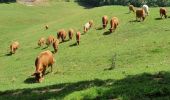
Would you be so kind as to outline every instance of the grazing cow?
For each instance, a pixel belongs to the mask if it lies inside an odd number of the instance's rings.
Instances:
[[[142,7],[144,10],[146,15],[148,16],[149,14],[149,9],[148,5],[143,5]]]
[[[74,30],[73,29],[69,29],[68,33],[70,41],[71,40],[72,40],[74,32]]]
[[[34,74],[31,75],[34,76],[35,76],[36,80],[36,81],[41,82],[42,82],[42,81],[44,78],[45,72],[46,70],[50,65],[51,69],[51,73],[52,71],[52,67],[55,61],[55,60],[51,51],[47,50],[48,51],[41,52],[38,56],[35,61],[35,65],[36,69]]]
[[[129,13],[130,13],[132,12],[130,11],[135,12],[135,7],[133,5],[129,5]]]
[[[76,39],[78,46],[80,42],[80,38],[81,34],[82,33],[78,32],[76,34]]]
[[[63,29],[61,29],[57,34],[57,38],[60,39],[61,37],[62,42],[64,42],[66,38],[66,31]]]
[[[86,33],[93,25],[93,20],[91,20],[85,24],[84,27],[84,33]]]
[[[39,39],[38,42],[38,46],[40,46],[40,47],[46,44],[46,42],[45,37],[44,39],[43,37]]]
[[[167,12],[166,8],[160,8],[160,15],[162,19],[164,15],[165,18],[167,18]]]
[[[49,27],[48,25],[45,25],[45,26],[46,31]]]
[[[53,43],[54,53],[57,53],[58,49],[59,41],[57,38]]]
[[[140,21],[141,21],[141,18],[144,22],[145,18],[145,12],[143,8],[141,9],[137,9],[136,12],[136,18],[137,22],[139,17]]]
[[[109,29],[111,33],[116,30],[117,26],[118,26],[119,22],[117,17],[113,17],[110,21],[111,28]]]
[[[106,15],[102,17],[102,22],[104,30],[107,26],[108,22],[108,17]]]
[[[16,51],[19,47],[19,42],[16,41],[14,42],[10,45],[10,54],[15,54]]]
[[[55,38],[55,37],[51,35],[47,38],[46,43],[47,47],[48,46],[54,42]]]

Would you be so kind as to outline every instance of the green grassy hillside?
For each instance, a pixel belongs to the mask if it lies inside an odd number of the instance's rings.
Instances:
[[[80,100],[83,99],[109,99],[132,100],[166,99],[170,99],[170,84],[169,86],[170,78],[169,68],[170,54],[169,52],[170,48],[170,18],[161,20],[159,18],[159,8],[150,8],[150,14],[144,22],[135,22],[135,13],[128,14],[128,8],[121,6],[107,6],[92,8],[83,7],[73,2],[51,2],[47,5],[35,6],[27,6],[15,3],[7,4],[0,4],[0,44],[0,100],[9,99],[13,100],[26,99],[30,100],[35,99],[43,100],[50,99]],[[66,31],[70,28],[83,32],[83,25],[92,18],[95,24],[93,28],[87,33],[81,37],[80,46],[74,46],[75,40],[75,36],[72,41],[68,41],[59,45],[59,52],[55,56],[56,61],[53,72],[46,75],[42,83],[35,83],[31,75],[35,70],[34,63],[36,58],[39,53],[45,50],[49,50],[53,51],[52,47],[44,49],[40,48],[37,48],[37,42],[40,37],[46,37],[50,35],[56,36],[57,31],[63,27]],[[119,18],[120,23],[116,31],[112,34],[108,34],[109,25],[106,30],[101,30],[101,17],[104,15],[108,15],[110,19],[113,15]],[[11,42],[16,40],[20,42],[20,47],[14,55],[10,56],[7,55],[9,51],[9,46]],[[45,31],[44,27],[47,23],[49,25],[49,29]],[[115,69],[108,70],[112,65]]]

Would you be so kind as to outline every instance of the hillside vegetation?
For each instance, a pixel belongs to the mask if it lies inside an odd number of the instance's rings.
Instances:
[[[152,99],[157,100],[165,100],[170,98],[170,71],[169,73],[170,49],[170,18],[164,19],[161,20],[159,14],[159,8],[150,8],[150,13],[144,22],[136,22],[134,13],[128,14],[128,7],[118,6],[107,6],[91,8],[82,6],[73,2],[57,2],[51,1],[48,5],[32,6],[25,6],[17,3],[5,4],[0,4],[0,44],[0,90],[0,100],[10,99],[15,100],[23,99],[30,100],[36,99],[37,100],[55,99],[62,100],[60,99],[71,100],[94,99],[99,100],[99,99],[142,100],[148,100]],[[93,28],[87,33],[81,37],[80,44],[79,46],[75,46],[75,35],[73,40],[62,43],[59,46],[59,52],[55,56],[56,61],[53,72],[46,75],[42,83],[35,83],[35,79],[30,76],[35,70],[34,61],[39,53],[45,50],[49,50],[53,51],[53,48],[51,47],[45,49],[37,47],[37,42],[40,37],[46,37],[50,35],[56,36],[57,31],[63,27],[66,31],[70,28],[83,32],[83,25],[92,18],[95,24]],[[110,25],[105,30],[101,29],[101,17],[104,15],[108,15],[110,20],[113,15],[119,18],[120,23],[116,31],[110,34],[108,32]],[[20,41],[20,47],[14,55],[10,56],[7,55],[9,51],[9,46],[12,41]],[[47,23],[49,25],[49,29],[45,31],[44,27]],[[112,66],[113,70],[109,70]]]

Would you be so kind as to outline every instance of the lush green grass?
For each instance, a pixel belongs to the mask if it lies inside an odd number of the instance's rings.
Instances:
[[[35,6],[26,6],[14,3],[8,4],[0,4],[0,44],[0,66],[0,99],[44,99],[78,99],[124,99],[128,100],[145,99],[170,99],[170,90],[169,86],[170,78],[169,68],[170,54],[169,52],[170,48],[170,27],[169,29],[170,19],[156,20],[156,18],[159,19],[159,8],[150,8],[150,14],[144,22],[135,22],[135,14],[127,14],[129,8],[121,6],[108,6],[92,8],[88,9],[78,5],[77,3],[69,2],[50,2],[49,5]],[[54,72],[45,76],[45,80],[41,83],[34,83],[34,81],[30,75],[35,71],[34,64],[36,56],[42,51],[42,48],[37,48],[37,42],[40,37],[46,37],[50,35],[56,35],[57,31],[62,28],[68,30],[68,28],[73,28],[82,32],[82,26],[90,19],[94,19],[95,25],[87,34],[81,36],[81,41],[79,46],[72,46],[75,42],[75,38],[71,41],[59,44],[59,51],[55,56],[56,62],[54,66]],[[120,24],[115,32],[111,34],[107,34],[109,25],[106,30],[100,30],[101,24],[101,17],[108,14],[109,18],[116,16],[119,18]],[[5,55],[9,52],[9,46],[11,42],[16,40],[20,42],[20,47],[15,55],[9,56]],[[116,67],[112,70],[107,70],[112,66],[113,60]],[[47,24],[49,25],[49,30],[45,30],[43,26]],[[53,48],[51,47],[47,49],[53,50]]]

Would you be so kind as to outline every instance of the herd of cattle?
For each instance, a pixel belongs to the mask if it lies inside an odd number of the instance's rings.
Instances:
[[[43,37],[38,40],[38,46],[41,46],[39,47],[46,45],[48,48],[51,44],[53,47],[54,51],[52,54],[52,52],[48,50],[40,53],[37,57],[35,61],[35,67],[36,69],[34,74],[31,75],[34,76],[35,76],[36,81],[41,82],[44,78],[45,72],[47,67],[51,66],[51,73],[52,71],[52,67],[55,61],[53,54],[54,52],[54,54],[57,53],[59,44],[60,42],[64,42],[66,38],[67,35],[68,34],[69,40],[72,40],[75,32],[73,29],[69,29],[67,33],[64,29],[62,29],[57,32],[57,37],[51,35],[46,39]],[[150,15],[149,14],[149,7],[147,5],[143,5],[142,8],[138,8],[136,9],[133,5],[129,5],[129,14],[132,10],[132,12],[136,13],[136,20],[140,19],[141,22],[141,18],[144,22],[146,16]],[[115,31],[119,23],[119,21],[117,17],[112,17],[110,21],[110,26],[109,31],[111,32]],[[19,42],[15,41],[10,46],[10,54],[14,54],[19,47]],[[84,33],[86,33],[93,25],[93,20],[91,20],[85,24],[83,28]],[[102,17],[102,24],[104,30],[107,27],[109,19],[106,15]],[[160,8],[160,15],[162,19],[164,15],[165,18],[167,18],[167,10],[164,8]],[[79,32],[76,32],[76,40],[78,46],[80,42],[81,32],[77,31]],[[50,28],[49,27],[47,24],[45,27],[46,30]]]

